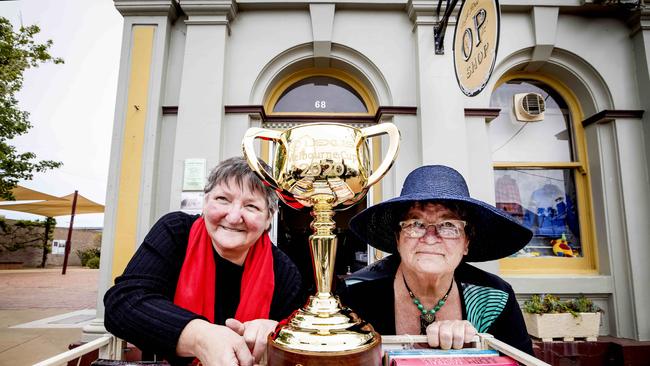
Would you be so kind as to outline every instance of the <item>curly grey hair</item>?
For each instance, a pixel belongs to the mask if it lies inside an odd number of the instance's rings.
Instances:
[[[256,174],[249,166],[246,160],[242,157],[234,157],[222,161],[216,166],[211,171],[204,189],[205,194],[209,193],[216,185],[223,183],[228,183],[233,179],[240,188],[247,187],[250,191],[263,194],[266,198],[267,206],[271,216],[278,210],[278,203],[277,196],[273,188],[263,183]],[[265,169],[266,164],[260,160]]]

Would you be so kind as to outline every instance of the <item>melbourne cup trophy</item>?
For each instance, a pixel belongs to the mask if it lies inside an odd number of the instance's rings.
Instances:
[[[360,319],[351,309],[344,307],[332,293],[337,238],[333,233],[335,226],[334,211],[347,208],[361,200],[372,185],[380,180],[392,166],[398,152],[400,135],[398,130],[392,123],[384,123],[361,129],[342,124],[330,123],[310,123],[281,131],[250,127],[243,140],[243,149],[249,165],[260,177],[275,189],[281,199],[288,205],[296,209],[309,208],[314,219],[311,224],[313,232],[309,239],[317,293],[309,297],[305,306],[283,321],[269,337],[267,353],[269,366],[290,365],[379,365],[381,361],[381,340],[370,324]],[[373,173],[368,146],[368,139],[387,133],[389,142],[386,156]],[[254,148],[256,138],[274,142],[275,150],[271,171],[267,171],[259,162]]]

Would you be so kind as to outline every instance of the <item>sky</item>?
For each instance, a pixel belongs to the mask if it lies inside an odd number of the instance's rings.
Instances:
[[[21,152],[32,151],[40,159],[62,161],[64,165],[57,169],[35,174],[32,180],[19,183],[23,186],[56,196],[63,196],[78,190],[80,194],[93,201],[105,204],[110,148],[115,105],[123,19],[110,0],[20,0],[16,1],[0,1],[0,15],[9,19],[16,29],[19,25],[37,25],[42,29],[35,39],[43,42],[50,38],[54,43],[50,50],[52,56],[64,58],[65,64],[43,64],[38,68],[27,70],[24,76],[24,85],[18,96],[20,108],[30,113],[29,119],[33,126],[27,134],[18,137],[11,142]],[[84,214],[75,216],[74,227],[103,227],[103,214]],[[0,210],[0,214],[8,218],[27,219],[43,219],[43,217],[4,210]],[[56,217],[57,226],[69,226],[70,216]]]

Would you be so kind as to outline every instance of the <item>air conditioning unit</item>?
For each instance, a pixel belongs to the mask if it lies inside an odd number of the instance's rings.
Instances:
[[[539,93],[520,93],[514,95],[514,110],[517,121],[528,122],[542,121],[544,119],[545,105],[544,98]]]

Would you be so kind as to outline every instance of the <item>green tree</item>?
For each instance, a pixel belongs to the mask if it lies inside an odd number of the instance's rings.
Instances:
[[[29,120],[29,113],[19,109],[16,94],[23,87],[23,73],[29,68],[38,67],[40,63],[51,62],[58,64],[63,63],[63,59],[52,57],[48,51],[52,44],[51,39],[44,43],[36,43],[33,38],[41,29],[35,25],[24,27],[15,32],[10,22],[6,18],[0,17],[0,197],[6,199],[13,199],[11,191],[21,179],[28,180],[32,179],[33,173],[60,167],[62,163],[49,160],[36,161],[34,152],[20,152],[9,143],[15,137],[26,133],[32,126]]]

